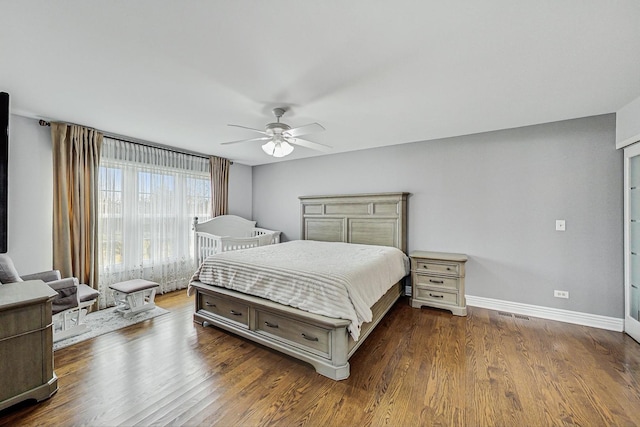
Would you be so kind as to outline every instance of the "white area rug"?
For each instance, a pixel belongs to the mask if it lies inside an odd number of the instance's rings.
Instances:
[[[126,319],[119,313],[115,313],[115,307],[105,309],[90,313],[86,316],[85,323],[91,328],[88,332],[59,341],[53,344],[54,351],[103,334],[110,332],[165,314],[170,312],[157,306],[154,309],[140,313],[130,318]]]

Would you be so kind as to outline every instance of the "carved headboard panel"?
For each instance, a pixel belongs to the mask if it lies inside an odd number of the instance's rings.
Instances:
[[[301,202],[302,228],[301,235],[303,240],[337,241],[343,242],[397,247],[406,253],[407,247],[407,200],[409,193],[381,193],[377,194],[310,196],[299,196]]]

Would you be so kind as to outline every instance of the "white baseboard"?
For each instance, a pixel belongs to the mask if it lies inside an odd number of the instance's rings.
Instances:
[[[559,309],[513,302],[488,298],[466,295],[466,302],[468,306],[472,306],[518,314],[575,324],[614,331],[621,332],[624,330],[624,319]]]

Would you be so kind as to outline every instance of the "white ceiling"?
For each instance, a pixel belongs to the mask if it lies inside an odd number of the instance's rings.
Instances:
[[[71,0],[0,0],[0,90],[10,92],[12,112],[25,116],[76,123],[122,135],[202,153],[222,156],[251,166],[275,161],[261,151],[259,142],[222,146],[221,142],[261,136],[250,131],[226,126],[233,123],[261,129],[273,119],[271,109],[278,106],[290,107],[282,120],[294,127],[318,121],[327,129],[306,139],[332,146],[333,153],[488,131],[613,112],[640,96],[640,2],[636,0],[457,1],[293,0],[236,1],[172,0],[101,1]],[[286,160],[324,154],[299,147]]]

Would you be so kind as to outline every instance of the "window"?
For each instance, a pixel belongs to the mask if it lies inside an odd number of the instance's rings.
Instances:
[[[211,191],[208,159],[141,145],[105,138],[103,144],[99,177],[100,200],[99,205],[100,269],[100,287],[106,290],[110,284],[135,278],[143,278],[159,282],[162,292],[186,287],[196,267],[193,255],[193,233],[191,229],[194,216],[204,221],[210,217]]]

